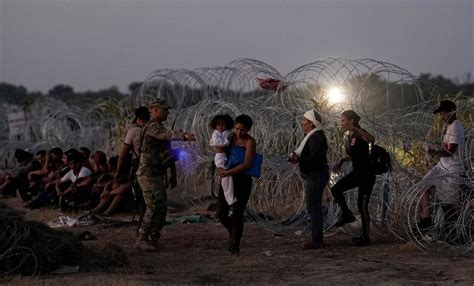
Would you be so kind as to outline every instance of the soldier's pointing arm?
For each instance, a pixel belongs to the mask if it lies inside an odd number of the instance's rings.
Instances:
[[[148,136],[151,136],[157,139],[162,140],[167,140],[174,141],[185,140],[185,132],[179,131],[174,131],[168,130],[163,126],[159,124],[152,124],[147,128],[146,132]]]

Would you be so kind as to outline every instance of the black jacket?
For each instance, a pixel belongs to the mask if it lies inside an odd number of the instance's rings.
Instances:
[[[322,130],[317,131],[309,137],[301,153],[299,161],[299,165],[301,173],[311,173],[319,171],[325,166],[327,165],[327,156],[326,156],[328,148],[326,136]]]

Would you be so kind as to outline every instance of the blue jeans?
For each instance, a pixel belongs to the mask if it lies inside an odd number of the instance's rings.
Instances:
[[[322,202],[322,198],[324,190],[328,182],[329,178],[329,167],[325,165],[320,171],[312,173],[301,173],[304,181],[306,204],[306,208],[310,216],[311,221],[312,237],[312,242],[317,246],[322,246],[323,242],[323,225]]]

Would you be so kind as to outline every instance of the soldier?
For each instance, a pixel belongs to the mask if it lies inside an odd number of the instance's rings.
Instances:
[[[171,189],[177,186],[176,174],[174,171],[174,162],[178,159],[174,156],[170,146],[170,141],[174,140],[191,141],[195,141],[194,134],[180,131],[171,131],[166,129],[161,123],[167,120],[170,107],[164,99],[158,99],[149,105],[150,115],[151,121],[142,128],[140,136],[141,148],[139,167],[136,175],[140,186],[142,190],[145,203],[147,207],[139,231],[139,236],[134,246],[138,250],[153,251],[157,249],[161,230],[165,224],[166,214],[166,206],[167,196],[166,192],[167,184],[167,169],[172,168],[170,181]]]

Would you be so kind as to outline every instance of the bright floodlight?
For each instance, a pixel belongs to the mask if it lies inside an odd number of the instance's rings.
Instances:
[[[334,104],[339,103],[343,101],[344,97],[342,90],[338,87],[330,87],[328,93],[328,98],[329,102]]]

